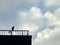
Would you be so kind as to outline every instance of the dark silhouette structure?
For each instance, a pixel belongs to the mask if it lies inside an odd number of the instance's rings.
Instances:
[[[0,45],[31,45],[32,37],[32,35],[27,34],[30,32],[27,30],[14,30],[14,26],[13,25],[12,30],[0,30],[0,32],[3,32],[1,33],[0,34]],[[10,32],[10,33],[9,34],[9,32]]]
[[[29,36],[14,36],[16,35],[12,36],[10,35],[6,35],[4,36],[0,35],[0,45],[31,45],[31,38],[33,37]]]

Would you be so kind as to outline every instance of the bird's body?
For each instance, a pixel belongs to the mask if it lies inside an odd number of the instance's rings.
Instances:
[[[14,25],[12,28],[12,31],[14,31]]]

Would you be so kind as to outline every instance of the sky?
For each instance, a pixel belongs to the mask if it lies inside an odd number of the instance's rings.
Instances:
[[[32,45],[60,45],[60,0],[0,0],[0,30],[3,29],[11,29],[12,26],[15,26],[15,30],[17,29],[21,30],[19,29],[28,30],[31,32],[28,34],[32,35]]]

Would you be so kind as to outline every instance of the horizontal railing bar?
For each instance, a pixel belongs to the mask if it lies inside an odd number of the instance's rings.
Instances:
[[[12,30],[15,31],[29,31],[27,30]],[[1,31],[13,31],[11,30],[0,30]]]

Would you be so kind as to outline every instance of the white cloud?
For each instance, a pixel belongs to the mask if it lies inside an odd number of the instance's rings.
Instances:
[[[29,15],[30,17],[36,19],[34,18],[39,18],[43,15],[42,14],[41,10],[37,7],[32,7],[28,12],[26,11],[19,12],[21,16],[24,16],[22,17],[27,16]]]
[[[48,11],[47,11],[44,16],[48,19],[48,24],[49,24],[52,25],[50,24],[55,25],[60,25],[60,18],[55,14]]]
[[[30,17],[34,19],[37,18],[41,18],[42,14],[42,13],[40,9],[36,7],[32,7],[29,12],[29,15],[32,16]]]
[[[35,21],[38,21],[41,17],[42,19],[42,13],[40,9],[36,7],[32,7],[29,11],[24,11],[20,12],[22,11],[19,12],[19,17],[18,15],[20,22],[24,23],[28,23],[26,22],[31,23],[35,23]]]
[[[18,16],[20,20],[19,25],[20,23],[19,29],[25,29],[30,31],[30,34],[34,35],[35,33],[39,28],[39,21],[42,17],[42,13],[40,9],[37,7],[33,7],[28,11],[24,11],[20,12],[22,11],[19,12],[19,16]],[[21,17],[21,18],[20,19],[20,17]],[[37,21],[37,22],[36,23],[36,21]]]
[[[42,27],[45,28],[46,26],[54,26],[54,25],[60,25],[60,21],[57,15],[55,15],[56,14],[49,11],[46,12],[45,15],[42,14],[41,10],[38,8],[37,7],[33,7],[29,11],[22,11],[22,12],[19,12],[19,17],[21,17],[21,18],[19,18],[20,20],[19,24],[22,24],[22,26],[20,25],[21,26],[20,29],[30,29],[31,32],[33,32],[35,34],[34,32],[36,32],[36,30],[40,29]],[[46,17],[47,21],[45,20]],[[43,21],[46,21],[46,22],[43,22]],[[33,23],[35,26],[33,26]],[[45,23],[46,25],[44,26]],[[33,27],[32,29],[31,27]],[[44,24],[41,23],[44,23]],[[27,25],[25,26],[25,25]],[[43,18],[44,18],[44,19]],[[43,19],[43,20],[42,19]],[[46,23],[47,23],[47,24]],[[40,25],[41,24],[41,25]],[[29,27],[30,27],[30,28]],[[40,27],[40,28],[39,27]],[[32,30],[32,31],[31,31]]]
[[[56,27],[53,29],[48,29],[48,28],[44,30],[43,31],[38,33],[37,36],[36,40],[34,40],[34,45],[60,45],[60,28]]]
[[[33,39],[33,45],[60,45],[60,20],[59,15],[60,17],[59,12],[60,12],[59,9],[60,11],[59,7],[58,9],[56,9],[53,13],[49,11],[47,11],[43,17],[47,18],[48,22],[47,20],[48,24],[47,25],[52,27],[53,28],[50,28],[48,27],[41,31],[37,33],[37,37],[34,41]],[[52,26],[55,26],[54,29]]]

